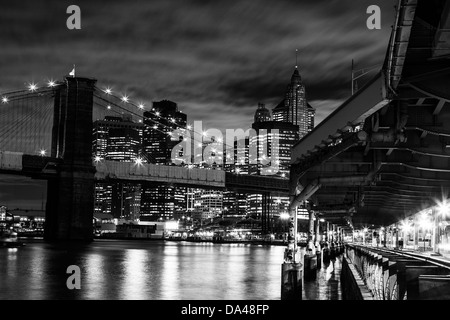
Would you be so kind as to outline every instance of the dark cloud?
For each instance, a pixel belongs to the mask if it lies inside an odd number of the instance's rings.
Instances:
[[[211,106],[215,112],[202,114],[202,120],[220,124],[220,117],[227,114],[219,106],[227,105],[236,108],[236,116],[240,118],[239,110],[256,106],[259,101],[274,105],[281,99],[295,63],[294,49],[300,48],[299,62],[310,100],[344,99],[348,93],[351,58],[355,59],[360,66],[382,63],[392,21],[393,1],[259,1],[110,1],[106,4],[92,1],[78,1],[82,11],[82,30],[70,31],[65,28],[67,1],[54,1],[38,2],[29,0],[7,4],[0,14],[2,50],[0,54],[0,83],[2,88],[23,85],[24,82],[51,77],[60,77],[69,71],[73,63],[77,64],[78,74],[99,78],[99,85],[113,85],[116,90],[136,94],[136,98],[148,100],[171,99],[181,104],[197,103]],[[378,4],[382,8],[383,28],[380,32],[366,29],[366,7],[371,4]]]
[[[18,88],[31,81],[43,82],[49,78],[60,79],[76,64],[78,75],[98,78],[98,87],[112,86],[116,92],[129,94],[135,100],[150,102],[163,99],[174,100],[188,116],[188,121],[203,120],[206,127],[227,128],[250,127],[258,101],[272,108],[282,99],[295,64],[295,48],[299,49],[299,65],[310,102],[317,110],[316,124],[350,95],[350,60],[355,59],[358,68],[382,64],[388,43],[394,12],[395,0],[357,1],[256,0],[212,1],[188,0],[171,1],[163,0],[146,1],[142,0],[125,1],[113,0],[107,2],[80,0],[75,3],[81,7],[82,29],[70,31],[66,28],[66,7],[74,3],[64,0],[45,1],[23,0],[3,2],[0,14],[0,91]],[[382,30],[376,31],[366,29],[366,8],[374,3],[382,8]]]

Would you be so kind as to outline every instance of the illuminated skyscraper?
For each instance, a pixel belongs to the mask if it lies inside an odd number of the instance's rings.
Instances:
[[[143,143],[144,153],[146,156],[148,162],[159,164],[164,164],[168,165],[172,164],[171,154],[173,147],[179,143],[178,141],[172,141],[169,133],[178,128],[186,128],[187,116],[178,110],[178,105],[174,102],[166,100],[161,100],[163,101],[153,103],[153,109],[149,112],[144,112],[144,124]]]
[[[147,161],[155,164],[172,165],[171,155],[173,147],[179,143],[179,141],[172,141],[171,137],[169,133],[179,128],[185,128],[187,120],[186,114],[180,112],[176,103],[168,100],[161,100],[163,101],[153,103],[153,109],[149,112],[144,112],[144,123],[143,144],[144,154]],[[187,191],[185,187],[174,186],[157,183],[146,183],[142,185],[141,208],[140,217],[142,221],[170,220],[181,216],[186,213],[187,202],[186,195]]]
[[[266,172],[266,175],[271,175],[288,179],[291,159],[291,149],[298,139],[299,137],[298,130],[298,126],[287,122],[267,121],[269,122],[257,122],[253,123],[252,128],[256,130],[257,135],[250,140],[250,149],[256,149],[258,158],[257,164],[251,165],[251,173],[260,175],[262,170],[265,166],[273,168]],[[271,162],[266,165],[262,163],[270,160]]]
[[[264,174],[284,179],[289,179],[291,156],[291,150],[293,146],[299,139],[299,126],[293,124],[287,121],[256,121],[262,119],[271,119],[267,116],[261,118],[261,114],[268,114],[259,106],[255,113],[255,121],[251,126],[258,134],[250,138],[249,150],[257,150],[257,164],[250,164],[250,174],[261,175],[264,170]],[[275,221],[280,219],[281,212],[285,212],[289,203],[289,197],[265,198],[260,194],[249,194],[247,197],[247,211],[250,216],[261,220],[264,231],[272,230]]]
[[[307,103],[306,96],[305,87],[302,81],[302,79],[296,67],[286,90],[284,99],[274,108],[272,112],[274,121],[281,122],[288,122],[298,126],[299,128],[299,139],[300,139],[313,129],[314,125],[315,110]]]
[[[122,116],[108,116],[104,119],[95,121],[93,128],[93,158],[99,161],[110,160],[110,161],[133,162],[137,158],[141,156],[142,148],[142,138],[143,124],[132,121],[131,115],[124,115]],[[132,183],[122,183],[118,182],[114,183],[103,182],[95,184],[95,196],[94,213],[107,213],[111,214],[116,218],[130,219],[134,220],[139,219],[140,195],[141,185]]]

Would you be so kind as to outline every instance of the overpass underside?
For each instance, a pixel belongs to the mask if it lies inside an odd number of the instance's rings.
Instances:
[[[291,175],[291,189],[292,207],[301,205],[304,200],[309,200],[311,208],[328,220],[343,227],[349,227],[353,224],[376,225],[388,225],[423,209],[434,205],[445,197],[450,186],[450,4],[445,1],[411,1],[401,1],[383,68],[373,80],[363,87],[294,147],[293,151]]]

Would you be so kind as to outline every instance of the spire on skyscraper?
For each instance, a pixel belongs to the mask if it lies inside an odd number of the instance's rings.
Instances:
[[[295,69],[291,78],[291,83],[295,82],[301,82],[301,78],[300,74],[298,70],[298,49],[296,49],[296,58]],[[296,83],[298,84],[300,83]]]
[[[299,127],[299,136],[300,138],[306,135],[314,126],[314,118],[315,110],[307,105],[305,87],[298,69],[298,49],[296,49],[296,63],[294,71],[291,77],[291,80],[287,87],[284,98],[272,111],[272,116],[274,121],[283,122],[288,122]]]

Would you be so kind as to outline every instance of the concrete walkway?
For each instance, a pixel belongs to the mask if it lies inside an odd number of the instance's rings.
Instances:
[[[342,255],[340,255],[335,259],[331,260],[331,262],[327,264],[322,264],[322,268],[317,271],[317,279],[308,281],[303,280],[303,289],[302,296],[303,300],[342,300],[342,292],[341,288],[340,277],[342,266]]]

